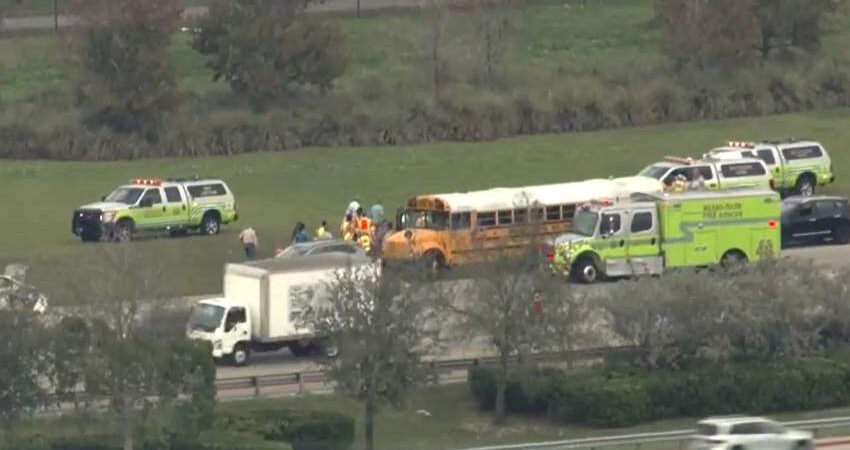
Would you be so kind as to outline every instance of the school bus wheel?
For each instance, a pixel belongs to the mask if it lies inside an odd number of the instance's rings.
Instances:
[[[445,259],[441,252],[434,250],[429,250],[423,255],[422,260],[423,268],[430,274],[434,275],[438,273],[446,267]]]

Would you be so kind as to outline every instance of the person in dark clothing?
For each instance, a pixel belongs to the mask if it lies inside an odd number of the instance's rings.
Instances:
[[[298,220],[292,233],[291,239],[291,243],[295,244],[298,243],[309,242],[310,238],[306,230],[306,227],[304,223]]]

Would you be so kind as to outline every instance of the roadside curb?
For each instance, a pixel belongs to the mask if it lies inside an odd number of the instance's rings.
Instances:
[[[815,444],[817,448],[850,444],[850,437],[842,437],[840,438],[831,438],[815,440]]]

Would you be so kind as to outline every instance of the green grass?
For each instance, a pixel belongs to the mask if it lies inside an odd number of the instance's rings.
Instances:
[[[601,429],[576,426],[563,426],[552,424],[544,419],[510,416],[506,424],[500,427],[494,425],[490,413],[480,412],[465,383],[424,389],[410,396],[407,405],[398,409],[384,408],[378,418],[376,428],[376,448],[384,449],[427,450],[468,448],[479,446],[560,440],[602,436],[690,429],[698,419],[692,418],[661,421],[634,427],[615,429]],[[339,411],[358,418],[356,442],[353,448],[357,450],[362,449],[362,407],[352,400],[336,396],[308,396],[299,398],[225,403],[221,407],[246,410],[271,406],[296,409],[318,409]],[[850,412],[846,409],[835,409],[806,413],[790,413],[771,416],[779,420],[801,420],[843,416]],[[677,449],[676,445],[659,444],[650,447],[654,450]],[[832,430],[832,435],[846,434],[846,430]],[[417,414],[418,410],[429,411],[430,417]]]
[[[850,142],[850,110],[840,110],[815,114],[778,116],[743,120],[708,122],[589,133],[524,137],[477,144],[442,143],[430,145],[375,148],[315,148],[279,153],[258,153],[226,158],[172,159],[99,163],[23,162],[5,161],[0,164],[0,189],[8,206],[0,227],[0,263],[20,261],[32,264],[35,280],[46,288],[55,301],[62,302],[70,269],[81,264],[98,264],[98,250],[107,244],[84,245],[70,234],[71,212],[75,207],[96,200],[116,186],[132,178],[197,174],[223,177],[235,191],[241,220],[218,237],[143,240],[132,244],[147,247],[160,254],[167,275],[161,281],[164,291],[176,294],[207,294],[220,292],[222,264],[242,259],[235,235],[239,227],[251,225],[259,232],[261,256],[271,256],[275,247],[286,243],[295,220],[303,220],[313,229],[321,219],[328,219],[334,229],[350,199],[359,195],[365,205],[382,198],[389,214],[412,195],[500,186],[515,186],[631,174],[666,154],[698,154],[727,140],[796,135],[821,139],[832,154],[837,181],[830,191],[850,192],[850,163],[845,142]]]

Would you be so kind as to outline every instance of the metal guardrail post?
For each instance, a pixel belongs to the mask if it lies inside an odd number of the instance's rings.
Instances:
[[[300,395],[304,393],[305,386],[304,385],[304,380],[302,374],[299,372],[295,374],[295,376],[298,386],[298,394]]]
[[[252,378],[251,376],[251,383],[254,388],[254,397],[260,397],[261,395],[260,388],[260,384],[257,376],[253,376]]]

